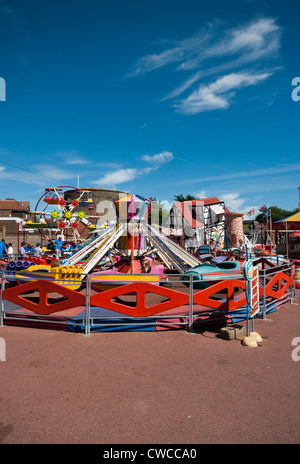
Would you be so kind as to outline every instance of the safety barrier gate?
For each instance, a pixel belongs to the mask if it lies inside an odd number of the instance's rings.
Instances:
[[[6,273],[2,270],[0,317],[0,325],[9,324],[44,326],[52,328],[60,324],[67,330],[79,331],[89,335],[91,331],[109,327],[114,330],[126,327],[133,329],[157,330],[158,327],[191,329],[199,324],[207,324],[219,322],[232,322],[246,319],[246,306],[245,281],[241,279],[224,280],[201,290],[195,288],[196,283],[191,279],[184,284],[178,280],[178,275],[168,275],[169,280],[162,285],[157,285],[143,281],[120,284],[114,288],[94,294],[91,289],[91,274],[84,277],[81,293],[48,280],[37,280],[20,284],[6,289]],[[284,262],[278,266],[265,258],[261,258],[254,263],[259,265],[259,278],[260,312],[258,316],[265,318],[268,312],[276,311],[279,306],[292,299],[295,294],[295,271],[293,262]],[[154,299],[149,303],[149,295]],[[101,314],[96,313],[101,310]]]

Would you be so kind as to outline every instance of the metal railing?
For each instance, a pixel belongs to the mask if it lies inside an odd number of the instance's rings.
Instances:
[[[34,312],[18,303],[13,303],[6,291],[7,283],[14,278],[13,274],[9,274],[2,269],[0,305],[0,326],[10,321],[48,323],[54,326],[62,325],[70,330],[84,332],[84,336],[88,337],[92,331],[111,328],[120,329],[125,327],[135,329],[156,330],[156,327],[167,328],[183,327],[192,333],[195,324],[204,315],[208,316],[205,319],[208,325],[211,321],[222,323],[233,316],[245,318],[246,304],[242,305],[235,310],[227,311],[206,305],[201,307],[199,296],[203,290],[203,295],[209,294],[214,298],[214,290],[213,285],[208,289],[199,289],[191,274],[188,281],[182,282],[179,274],[167,274],[164,282],[160,281],[160,285],[148,282],[147,278],[135,281],[132,274],[132,281],[124,280],[118,280],[117,285],[120,291],[112,295],[112,300],[136,291],[136,301],[138,300],[139,284],[149,284],[144,294],[153,292],[160,296],[161,301],[157,304],[157,311],[152,314],[136,316],[124,313],[119,313],[117,304],[113,309],[95,305],[95,294],[92,289],[93,283],[91,274],[82,275],[82,281],[66,279],[62,276],[58,279],[61,295],[68,297],[68,292],[63,284],[73,285],[80,283],[81,290],[78,295],[85,295],[84,304],[79,305],[78,316],[66,316],[67,311],[60,315],[60,311],[47,314],[39,313],[38,303]],[[293,299],[295,295],[295,289],[293,281],[294,269],[294,263],[286,260],[281,260],[279,266],[269,267],[263,262],[259,271],[260,286],[263,290],[260,299],[260,311],[256,317],[266,318],[269,311],[273,310],[275,305],[279,306]],[[165,297],[176,298],[180,294],[186,294],[183,305],[171,307],[172,311],[168,310],[164,311]],[[10,293],[21,296],[26,292],[27,288],[22,282],[22,278],[18,277],[18,285]],[[217,295],[221,302],[226,302],[229,298],[226,292],[226,283],[231,281],[224,281],[224,295]],[[286,289],[280,293],[280,281],[284,276]],[[107,274],[107,279],[102,279],[101,284],[114,285]],[[108,293],[105,289],[102,293],[97,293],[99,302]],[[169,289],[169,293],[159,293],[159,288]],[[50,280],[44,279],[42,286],[47,282],[55,283],[54,279]],[[97,313],[96,309],[101,307],[104,311]],[[135,285],[134,289],[128,287],[131,283]],[[144,304],[146,309],[153,306]],[[199,295],[195,304],[195,294]],[[134,307],[130,301],[128,308]],[[48,279],[55,275],[47,274]],[[274,278],[278,274],[279,282]],[[276,298],[276,291],[280,295]],[[73,297],[76,292],[72,290]],[[31,292],[35,286],[31,286]],[[244,295],[240,290],[240,296]],[[275,295],[270,297],[270,293]],[[37,280],[33,282],[41,282]]]

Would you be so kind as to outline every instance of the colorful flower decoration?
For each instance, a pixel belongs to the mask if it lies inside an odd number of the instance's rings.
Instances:
[[[60,197],[58,202],[59,206],[64,207],[66,204],[66,200],[62,197]]]
[[[57,210],[53,210],[55,211],[52,211],[51,216],[53,218],[57,218],[59,216],[59,212]]]
[[[64,215],[66,217],[64,218],[70,219],[72,216],[72,212],[70,211],[66,211]]]
[[[78,200],[77,199],[73,199],[71,202],[71,204],[74,208],[78,206],[79,204]]]
[[[78,217],[81,219],[85,218],[85,212],[84,211],[80,211],[79,213],[78,211]]]
[[[71,226],[74,230],[78,228],[79,227],[79,223],[75,221],[74,220],[71,224]]]
[[[58,228],[62,230],[66,228],[66,222],[62,221],[58,223]]]

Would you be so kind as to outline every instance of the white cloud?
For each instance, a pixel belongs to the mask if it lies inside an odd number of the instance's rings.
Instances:
[[[198,89],[192,93],[186,98],[181,101],[179,105],[176,105],[178,110],[186,114],[194,114],[205,111],[209,111],[219,109],[225,109],[229,107],[231,101],[235,94],[235,91],[243,87],[255,85],[271,76],[271,73],[265,73],[253,74],[245,72],[241,73],[232,73],[219,78],[214,82],[208,85],[200,85]]]
[[[112,187],[120,184],[132,181],[137,178],[150,173],[154,168],[149,167],[142,169],[132,168],[124,169],[120,169],[108,173],[97,181],[96,180],[95,184],[103,187],[108,186]]]
[[[88,163],[90,162],[79,153],[75,150],[70,150],[68,151],[56,151],[55,154],[56,155],[62,158],[63,158],[63,162],[68,165],[79,164],[83,165]]]
[[[14,171],[8,170],[4,167],[0,166],[0,179],[4,181],[7,180],[11,180],[19,184],[40,185],[45,185],[45,182],[49,183],[62,182],[68,181],[75,178],[72,172],[55,167],[51,165],[39,165],[36,170],[26,169],[20,167],[18,171],[15,167]]]
[[[195,193],[194,196],[199,199],[202,199],[207,197],[207,192],[203,190],[200,191]]]
[[[234,212],[240,212],[240,209],[242,206],[247,200],[248,199],[243,199],[239,197],[239,193],[228,193],[219,196],[220,200],[225,202],[225,206],[230,210]]]
[[[208,181],[220,181],[224,180],[237,179],[251,177],[255,177],[266,176],[269,180],[271,175],[283,174],[289,172],[294,172],[300,170],[300,163],[295,163],[293,164],[284,164],[271,167],[264,168],[248,171],[232,172],[227,174],[217,175],[210,176],[201,178],[201,182]],[[179,185],[183,185],[193,183],[199,183],[199,177],[194,179],[189,179],[182,181],[177,182]]]
[[[168,66],[168,70],[172,72],[180,72],[185,74],[194,73],[186,77],[183,82],[169,92],[162,100],[173,99],[185,93],[189,88],[193,91],[180,102],[175,102],[174,107],[186,114],[194,114],[204,111],[210,111],[214,109],[224,109],[228,107],[236,89],[248,85],[254,85],[272,75],[275,71],[256,71],[256,75],[245,70],[245,65],[254,64],[256,69],[264,63],[267,58],[273,60],[277,58],[277,54],[280,48],[280,41],[282,30],[274,18],[262,18],[244,25],[239,25],[230,29],[224,30],[224,24],[217,20],[192,37],[173,42],[172,46],[154,54],[149,54],[139,59],[134,69],[128,76],[131,77],[150,72]],[[202,78],[213,75],[218,76],[229,71],[228,76],[223,76],[224,79],[235,76],[248,76],[248,80],[244,80],[240,84],[231,82],[232,87],[228,87],[227,93],[221,92],[215,87],[220,83],[218,77],[213,84],[201,84],[198,89],[193,88]],[[233,94],[228,93],[233,89]]]
[[[142,157],[143,160],[149,163],[154,164],[159,164],[157,165],[163,164],[169,162],[173,160],[173,155],[172,153],[167,151],[163,151],[163,152],[151,156],[147,154],[143,156]]]
[[[147,167],[141,168],[122,168],[106,173],[103,177],[96,181],[96,185],[103,186],[110,186],[112,187],[124,183],[132,181],[137,178],[147,174],[160,168],[164,164],[171,161],[173,158],[173,153],[166,151],[162,152],[151,156],[147,155],[142,156],[142,160],[152,165]]]
[[[108,173],[97,181],[97,185],[103,186],[107,186],[109,185],[113,186],[116,185],[134,180],[138,175],[138,169],[133,168],[131,169],[119,169],[115,171],[111,172]]]
[[[238,55],[236,59],[246,62],[251,62],[276,52],[280,46],[280,41],[281,29],[275,22],[275,18],[262,18],[246,25],[240,26],[224,31],[218,31],[216,25],[209,24],[206,29],[201,31],[193,37],[184,39],[175,43],[173,47],[156,54],[149,54],[139,59],[134,70],[129,75],[129,77],[136,76],[142,73],[146,73],[173,63],[180,63],[176,70],[189,70],[198,68],[203,61],[218,57],[225,57]]]
[[[54,179],[55,180],[61,181],[74,178],[74,173],[68,170],[64,170],[51,165],[38,165],[40,166],[37,168],[37,172],[41,175],[39,176],[43,176]]]

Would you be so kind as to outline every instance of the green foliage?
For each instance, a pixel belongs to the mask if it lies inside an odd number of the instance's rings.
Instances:
[[[148,224],[150,224],[154,222],[158,225],[162,225],[166,223],[169,215],[169,211],[163,207],[163,206],[160,201],[155,198],[157,197],[149,197],[149,199],[152,203],[151,211],[149,216],[148,217]]]
[[[174,197],[174,201],[179,202],[187,201],[196,200],[197,198],[190,194],[188,194],[185,196],[182,194],[178,194],[180,195],[175,195]]]
[[[283,209],[276,206],[271,206],[268,210],[272,209],[271,210],[271,216],[272,222],[276,222],[277,221],[285,218],[294,214],[298,212],[298,209],[292,210],[293,211]],[[256,221],[260,223],[266,223],[267,219],[265,216],[264,218],[262,213],[261,213],[256,216],[255,221]]]

